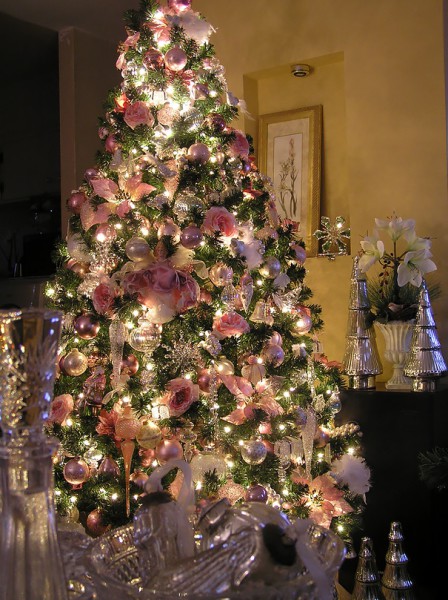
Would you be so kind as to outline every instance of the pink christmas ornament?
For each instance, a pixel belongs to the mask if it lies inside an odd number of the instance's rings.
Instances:
[[[130,375],[134,375],[138,371],[139,367],[139,362],[135,355],[131,354],[121,360],[121,367],[124,372]]]
[[[183,229],[180,237],[180,241],[183,246],[188,249],[193,249],[198,247],[203,239],[203,235],[199,227],[194,225],[190,225]]]
[[[270,364],[276,367],[280,366],[284,360],[284,353],[283,349],[279,346],[274,344],[269,344],[262,350],[262,358],[266,364]]]
[[[180,228],[170,219],[168,219],[159,225],[157,233],[159,240],[164,236],[169,236],[173,238],[177,243],[180,238]]]
[[[155,455],[160,464],[165,464],[168,460],[175,459],[181,459],[183,456],[183,450],[182,446],[178,440],[174,438],[162,440],[155,448]]]
[[[93,314],[83,314],[76,318],[74,324],[74,328],[80,338],[87,340],[94,339],[97,335],[101,326]],[[64,366],[65,369],[65,363]]]
[[[187,56],[185,52],[178,46],[173,46],[165,55],[165,64],[168,69],[175,72],[178,72],[184,69],[187,63]]]
[[[68,210],[75,214],[80,214],[81,208],[83,204],[87,201],[86,195],[82,192],[76,192],[71,195],[67,201],[67,206]]]
[[[262,485],[258,484],[254,484],[249,487],[250,488],[246,491],[245,500],[249,502],[257,502],[266,503],[268,499],[268,494],[266,489]]]
[[[67,482],[71,484],[73,489],[80,489],[83,483],[89,479],[90,475],[90,470],[86,462],[80,457],[76,457],[68,461],[65,465],[63,471],[63,475]]]
[[[104,476],[108,478],[118,478],[120,475],[120,471],[119,467],[117,463],[113,458],[109,456],[105,456],[98,468],[97,474]]]
[[[110,242],[115,238],[117,234],[115,228],[110,225],[106,223],[101,223],[97,228],[95,234],[97,241],[101,242]]]
[[[84,277],[89,271],[89,265],[84,263],[79,262],[74,259],[69,259],[66,264],[66,268],[71,270],[75,273],[81,277]]]
[[[212,266],[209,271],[209,277],[213,284],[219,287],[223,286],[232,279],[233,275],[233,269],[229,266],[221,262],[219,262]]]
[[[149,477],[145,472],[138,470],[136,471],[135,471],[131,474],[130,479],[136,486],[143,489],[145,484]]]
[[[178,13],[183,12],[191,8],[191,0],[168,0],[168,8]]]
[[[211,380],[210,373],[207,369],[203,369],[198,373],[198,377],[197,382],[201,391],[205,393],[209,393],[210,391],[210,382]]]
[[[92,510],[87,517],[86,524],[87,529],[89,533],[92,537],[98,537],[103,534],[110,529],[110,526],[104,524],[102,512],[98,509]]]
[[[299,308],[300,309],[296,309],[297,314],[296,316],[296,320],[294,324],[294,328],[295,332],[302,335],[308,333],[312,326],[312,320],[310,315],[306,311]]]
[[[60,364],[61,370],[68,375],[73,376],[78,376],[84,373],[88,366],[88,360],[85,355],[75,348],[70,351],[66,356],[61,359]]]
[[[208,148],[205,144],[201,143],[196,143],[189,147],[187,155],[188,160],[193,163],[200,164],[205,164],[209,160],[210,156],[210,152]]]
[[[157,68],[163,66],[163,55],[160,51],[155,48],[151,48],[144,54],[143,61],[146,67],[151,68]]]
[[[314,439],[314,443],[317,448],[322,448],[326,446],[330,440],[330,436],[327,432],[320,428],[317,428],[315,434]]]
[[[115,136],[116,135],[111,134],[109,135],[108,135],[104,142],[105,148],[106,151],[112,154],[116,152],[120,146]]]
[[[85,171],[84,175],[84,179],[90,184],[94,178],[98,177],[98,173],[97,169],[93,168],[89,168]]]

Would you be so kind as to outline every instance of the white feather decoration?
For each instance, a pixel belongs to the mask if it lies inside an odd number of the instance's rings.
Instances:
[[[364,495],[371,488],[370,479],[370,470],[363,458],[348,454],[344,454],[341,458],[334,460],[331,464],[331,472],[339,484],[347,485],[351,492],[355,494]]]

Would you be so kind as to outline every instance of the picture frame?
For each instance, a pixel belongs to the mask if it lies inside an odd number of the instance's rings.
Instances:
[[[260,171],[270,177],[273,183],[276,199],[276,203],[280,216],[298,223],[298,236],[304,240],[308,256],[318,256],[318,240],[312,235],[319,228],[321,185],[322,121],[322,105],[316,105],[283,112],[260,115],[259,120],[259,151],[258,162]]]

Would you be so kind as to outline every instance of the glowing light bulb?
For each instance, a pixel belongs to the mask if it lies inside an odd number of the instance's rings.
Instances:
[[[355,453],[355,448],[353,447],[349,447],[347,451],[348,454],[350,455],[354,455]]]
[[[56,291],[54,288],[48,288],[46,291],[46,295],[49,297],[51,297],[55,295]]]
[[[231,427],[229,426],[225,426],[224,428],[224,432],[226,433],[230,433],[231,431]]]
[[[114,501],[118,499],[118,495],[117,493],[113,493],[111,496],[111,499]]]
[[[70,502],[73,504],[74,504],[78,501],[77,500],[76,496],[71,496],[70,498]]]

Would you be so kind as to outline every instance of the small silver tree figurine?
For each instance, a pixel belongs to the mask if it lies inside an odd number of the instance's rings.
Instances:
[[[370,389],[375,387],[375,376],[382,373],[382,369],[376,345],[374,328],[368,325],[367,319],[370,309],[370,303],[368,298],[366,277],[359,269],[359,259],[357,255],[354,259],[351,277],[348,321],[346,339],[346,346],[343,360],[344,370],[349,379],[348,387],[352,389]]]
[[[403,537],[401,523],[392,521],[389,534],[389,544],[386,556],[386,563],[384,572],[381,581],[381,590],[386,600],[414,600],[413,583],[408,573],[407,567],[408,559],[402,547]]]
[[[427,287],[425,281],[423,281],[419,299],[419,304],[416,317],[416,321],[412,337],[410,351],[404,367],[404,374],[413,379],[413,391],[418,391],[431,392],[436,389],[437,379],[446,373],[447,369],[441,350],[441,345],[438,338],[437,329],[433,315]]]
[[[352,600],[385,600],[380,585],[380,577],[377,568],[376,561],[371,538],[365,537],[361,539],[361,545],[355,579],[355,584],[352,595]]]

